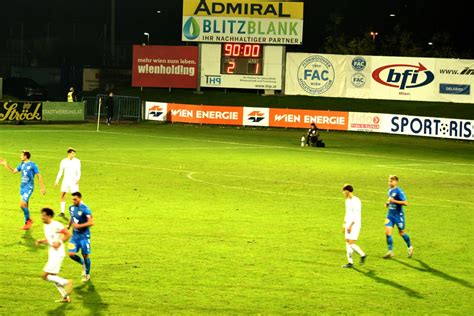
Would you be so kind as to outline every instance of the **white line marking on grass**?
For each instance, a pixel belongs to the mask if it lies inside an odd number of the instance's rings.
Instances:
[[[405,170],[409,170],[426,172],[430,172],[444,174],[457,175],[470,176],[474,176],[474,174],[470,173],[463,173],[447,171],[443,171],[430,169],[410,168],[406,167],[400,167],[397,165],[393,165],[395,166],[386,167],[382,167],[385,168],[400,169]],[[381,167],[383,166],[377,165],[374,167]]]
[[[203,139],[197,138],[175,137],[141,134],[120,132],[102,131],[97,134],[112,134],[139,137],[143,137],[163,139],[192,141],[194,142],[198,141],[210,143],[234,145],[247,146],[270,149],[280,149],[309,152],[307,148],[302,148],[298,146],[293,147],[285,146],[266,145],[246,143],[236,142],[222,141]],[[363,157],[378,158],[386,160],[395,158],[392,156],[387,156],[358,153],[339,151],[334,151],[325,149],[323,150],[318,150],[312,151],[312,153],[338,155],[345,155]],[[421,162],[454,165],[465,165],[474,167],[474,164],[463,164],[445,161],[441,161],[425,160],[412,158],[396,157],[397,160],[413,161],[419,163]],[[26,130],[19,131],[17,130],[13,132],[31,132],[35,133],[40,132],[69,132],[78,133],[78,131],[64,130],[32,130],[30,131]],[[80,133],[98,133],[95,131],[80,131]]]

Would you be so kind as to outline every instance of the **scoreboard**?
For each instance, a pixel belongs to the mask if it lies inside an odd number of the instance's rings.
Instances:
[[[262,45],[256,44],[224,43],[226,44],[222,44],[221,65],[221,74],[229,74],[252,75],[262,75],[263,61],[263,52]]]
[[[205,87],[235,88],[250,89],[282,90],[282,81],[284,57],[286,52],[284,46],[255,44],[256,43],[223,43],[219,44],[201,43],[200,48],[200,86]]]

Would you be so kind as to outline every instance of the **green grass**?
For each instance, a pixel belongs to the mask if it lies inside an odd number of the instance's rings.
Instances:
[[[113,126],[95,134],[93,125],[79,125],[50,125],[0,126],[0,155],[14,165],[18,164],[19,150],[29,148],[46,181],[48,194],[34,193],[30,202],[35,222],[30,233],[21,233],[22,215],[18,207],[19,176],[0,169],[0,256],[0,314],[15,315],[69,314],[74,315],[97,314],[322,314],[472,314],[474,306],[473,243],[473,208],[474,152],[472,143],[389,135],[335,132],[323,133],[327,149],[298,147],[301,131],[211,127],[207,126],[146,124]],[[96,224],[92,229],[92,283],[80,285],[80,266],[65,258],[61,275],[76,283],[71,305],[54,304],[59,295],[53,285],[38,278],[47,259],[47,249],[34,247],[34,239],[43,238],[38,210],[47,204],[57,209],[59,192],[52,188],[59,164],[69,146],[75,146],[82,163],[81,191],[94,216]],[[394,235],[396,257],[392,261],[380,259],[386,250],[383,226],[388,174],[398,174],[410,204],[407,208],[407,228],[415,247],[415,258],[407,260],[404,240]],[[354,185],[356,194],[363,202],[363,225],[359,244],[368,254],[367,264],[352,270],[341,269],[346,260],[341,224],[344,216],[344,204],[341,187],[348,182]]]

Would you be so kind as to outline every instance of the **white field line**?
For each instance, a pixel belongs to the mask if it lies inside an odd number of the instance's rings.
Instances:
[[[393,165],[395,166],[385,167],[382,168],[386,168],[396,169],[409,170],[426,172],[430,172],[444,174],[457,175],[470,176],[474,176],[474,173],[461,173],[457,172],[445,171],[429,169],[412,168],[406,167],[400,167],[397,165]],[[380,165],[376,165],[375,167],[381,167]]]
[[[306,186],[315,186],[338,189],[334,186],[318,184],[304,183],[277,180],[275,179],[267,179],[256,177],[248,177],[244,176],[215,173],[207,173],[183,169],[179,165],[179,168],[173,168],[159,167],[144,165],[139,165],[107,161],[93,160],[81,159],[82,162],[87,162],[93,164],[100,164],[117,166],[138,169],[155,170],[179,173],[185,173],[187,178],[191,180],[217,186],[257,192],[259,191],[242,187],[233,187],[220,184],[208,183],[203,180],[200,180],[192,177],[192,175],[197,173],[205,175],[225,177],[230,177],[246,179],[253,181],[258,181],[279,182],[285,184],[292,184]],[[458,201],[428,197],[421,197],[411,196],[415,198],[428,199],[442,202],[474,205],[474,203],[463,201]],[[35,156],[59,161],[59,158],[55,156],[39,155],[35,154]],[[360,189],[358,190],[380,194],[386,194],[386,192],[364,189]],[[281,196],[281,192],[267,191],[262,191],[261,193],[280,194]],[[18,153],[0,151],[0,153],[13,155]],[[286,194],[289,195],[303,197],[307,197],[307,195],[291,194]],[[439,205],[429,205],[416,203],[419,205],[439,207]],[[330,199],[341,200],[338,198],[327,198]]]
[[[304,151],[308,152],[307,148],[302,148],[299,146],[282,146],[266,145],[246,143],[237,142],[221,141],[212,140],[196,138],[176,137],[149,135],[142,135],[133,133],[115,132],[98,132],[101,134],[111,134],[141,137],[176,140],[197,141],[210,143],[234,145],[247,146],[270,149],[281,149],[299,151]],[[322,150],[316,150],[312,152],[319,154],[344,155],[363,157],[378,158],[386,160],[388,159],[393,160],[393,156],[374,155],[359,153],[336,151],[326,149]],[[455,163],[446,161],[438,161],[417,159],[413,158],[397,157],[397,160],[413,161],[418,163],[422,162],[452,165],[456,165],[459,163]],[[41,132],[54,132],[52,133],[61,132],[72,132],[77,134],[77,131],[65,130],[56,130],[26,131],[13,131],[16,132],[30,132],[34,133]],[[81,131],[81,133],[98,133],[95,131]],[[464,165],[474,167],[474,164],[461,164]]]

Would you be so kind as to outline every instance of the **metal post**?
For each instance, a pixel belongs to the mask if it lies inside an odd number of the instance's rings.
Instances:
[[[111,34],[110,45],[112,61],[114,62],[115,60],[115,23],[116,25],[115,16],[115,10],[116,4],[115,0],[111,0]]]

